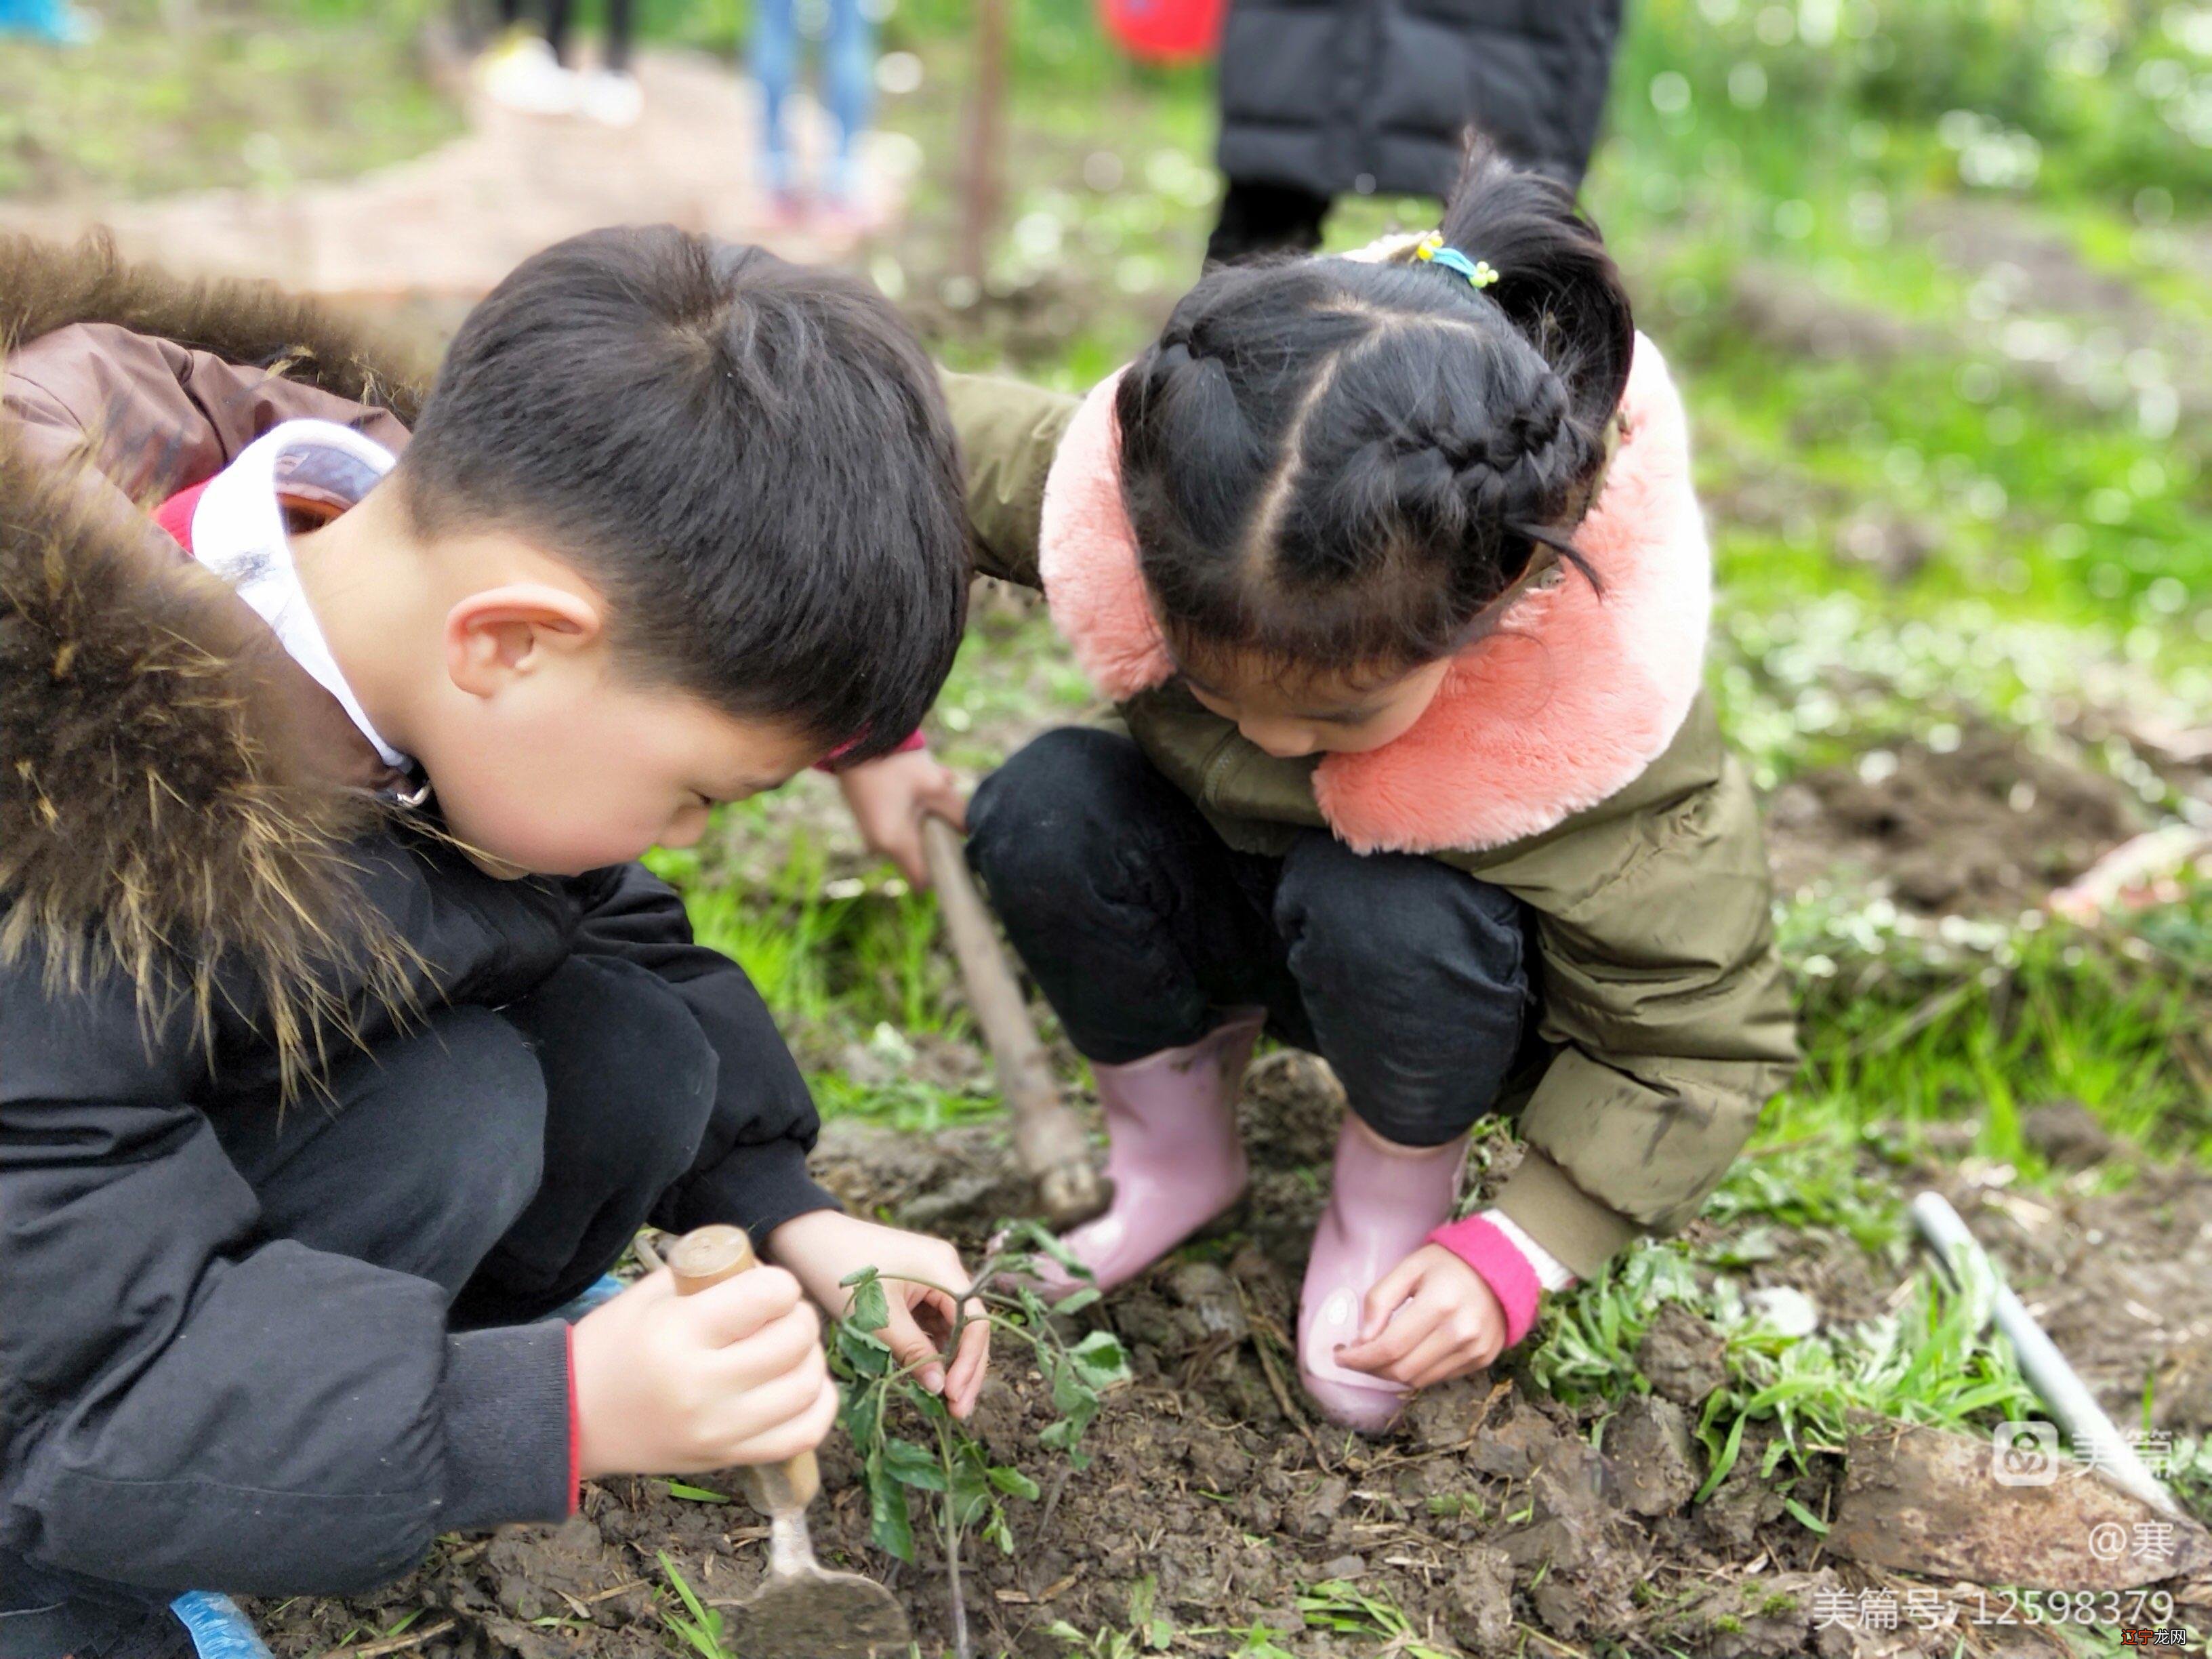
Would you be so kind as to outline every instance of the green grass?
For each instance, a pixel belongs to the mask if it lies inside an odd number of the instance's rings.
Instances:
[[[663,1606],[659,1612],[670,1632],[698,1659],[738,1659],[725,1641],[726,1620],[719,1610],[706,1606],[664,1550],[654,1553],[670,1587],[677,1593],[681,1610]]]
[[[154,0],[100,0],[102,34],[91,46],[66,51],[0,39],[0,196],[149,195],[174,191],[249,185],[279,191],[307,179],[342,176],[417,154],[460,130],[459,112],[430,85],[416,49],[417,33],[436,10],[428,0],[375,6],[364,0],[318,0],[283,8],[211,0],[192,6],[165,6]]]
[[[2037,1412],[2008,1351],[1986,1341],[1988,1286],[1954,1294],[1923,1269],[1897,1312],[1807,1335],[1784,1334],[1746,1302],[1731,1277],[1702,1274],[1697,1250],[1671,1241],[1632,1250],[1597,1280],[1556,1301],[1527,1363],[1535,1381],[1563,1399],[1620,1401],[1648,1386],[1635,1366],[1635,1351],[1663,1305],[1682,1304],[1710,1321],[1722,1334],[1728,1381],[1705,1401],[1696,1427],[1707,1459],[1702,1499],[1736,1468],[1747,1434],[1755,1425],[1772,1431],[1757,1472],[1761,1479],[1807,1473],[1814,1456],[1842,1451],[1853,1414],[1863,1413],[1967,1431]]]
[[[2018,1132],[2021,1111],[2051,1101],[2080,1100],[2122,1139],[2166,1158],[2212,1158],[2211,1057],[2203,1036],[2203,1013],[2212,999],[2212,892],[2200,891],[2188,901],[2149,915],[2117,940],[2056,925],[2037,929],[1955,926],[1914,941],[1858,915],[1794,915],[1784,939],[1798,968],[1808,1059],[1796,1084],[1771,1109],[1765,1130],[1778,1141],[1823,1134],[1852,1137],[1943,1121],[1974,1121],[1978,1152],[2014,1164],[2033,1180],[2049,1174]]]

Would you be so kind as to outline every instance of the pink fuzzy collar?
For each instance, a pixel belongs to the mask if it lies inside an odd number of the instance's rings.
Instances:
[[[1639,335],[1623,406],[1629,427],[1576,544],[1606,584],[1601,599],[1579,575],[1562,570],[1514,602],[1504,626],[1460,654],[1429,708],[1404,735],[1376,750],[1324,756],[1313,774],[1317,805],[1340,839],[1360,852],[1481,850],[1540,834],[1632,783],[1673,741],[1698,692],[1711,606],[1711,552],[1691,480],[1685,411],[1656,348]],[[1049,472],[1042,502],[1040,568],[1050,611],[1093,684],[1116,702],[1165,683],[1175,672],[1145,590],[1119,486],[1118,440],[1111,399],[1118,375],[1092,391],[1073,419]]]

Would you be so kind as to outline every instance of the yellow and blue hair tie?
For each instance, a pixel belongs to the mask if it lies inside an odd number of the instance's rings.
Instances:
[[[1476,290],[1485,289],[1498,280],[1498,272],[1485,260],[1471,260],[1457,249],[1446,245],[1439,233],[1431,233],[1421,239],[1413,248],[1414,258],[1447,269],[1463,277]]]

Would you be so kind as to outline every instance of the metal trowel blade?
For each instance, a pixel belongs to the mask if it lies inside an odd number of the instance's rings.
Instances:
[[[914,1641],[907,1615],[884,1586],[861,1575],[816,1569],[787,1576],[772,1576],[742,1605],[728,1610],[730,1647],[742,1659],[905,1659]]]

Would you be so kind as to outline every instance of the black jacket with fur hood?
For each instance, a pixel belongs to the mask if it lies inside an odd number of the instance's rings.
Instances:
[[[565,1515],[569,1498],[567,1341],[558,1323],[454,1334],[432,1283],[258,1233],[255,1194],[227,1159],[216,1129],[226,1113],[310,1109],[317,1066],[342,1045],[372,1044],[423,1006],[511,1002],[575,951],[623,956],[668,980],[714,1041],[751,988],[734,963],[693,944],[677,896],[635,866],[572,880],[493,881],[360,780],[349,723],[331,721],[260,620],[155,531],[141,506],[210,474],[270,425],[305,414],[349,421],[391,445],[402,441],[421,384],[327,313],[252,288],[180,285],[91,244],[70,252],[0,239],[0,1566],[174,1591],[341,1592],[404,1571],[441,1530]],[[726,1074],[698,1164],[656,1217],[676,1227],[729,1220],[761,1231],[830,1201],[805,1173],[817,1123],[794,1074],[790,1090],[762,1091]],[[27,1603],[0,1582],[0,1655]]]

